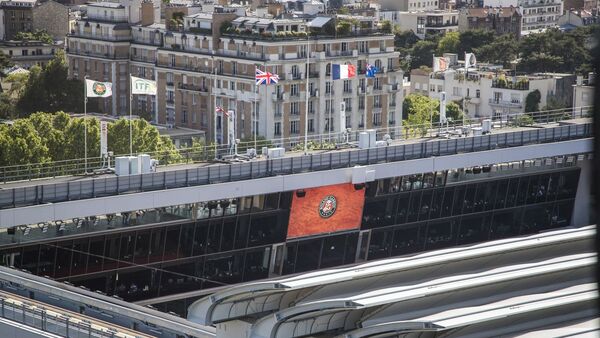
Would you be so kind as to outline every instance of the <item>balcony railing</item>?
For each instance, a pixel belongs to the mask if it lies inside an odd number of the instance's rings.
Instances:
[[[495,88],[501,88],[517,90],[529,90],[529,82],[527,81],[519,81],[515,82],[496,79],[492,81],[492,87]]]
[[[129,55],[116,55],[118,54],[114,52],[112,53],[106,52],[102,53],[90,51],[80,50],[68,48],[66,48],[66,50],[67,54],[85,56],[102,58],[113,59],[129,59]]]
[[[105,41],[124,42],[133,40],[131,36],[111,36],[99,34],[83,33],[73,30],[72,29],[71,34],[67,35],[67,37],[72,38],[82,38],[98,40]]]
[[[207,87],[197,86],[199,85],[186,84],[180,83],[179,85],[179,89],[191,91],[203,92],[207,93],[208,92],[208,88]]]
[[[493,99],[489,99],[489,103],[492,105],[504,106],[511,107],[522,107],[522,102],[520,101],[497,100]]]

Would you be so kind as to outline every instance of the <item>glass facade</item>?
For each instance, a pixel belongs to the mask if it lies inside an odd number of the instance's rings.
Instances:
[[[44,231],[44,225],[32,230],[28,242],[0,242],[0,256],[4,264],[132,301],[142,300],[258,279],[350,264],[364,260],[370,260],[532,233],[569,225],[580,172],[577,166],[543,170],[494,173],[491,169],[475,168],[428,173],[383,179],[366,184],[365,199],[360,229],[301,238],[286,241],[293,192],[276,193],[112,215],[106,215],[54,225]],[[158,309],[182,314],[193,299],[157,304]]]

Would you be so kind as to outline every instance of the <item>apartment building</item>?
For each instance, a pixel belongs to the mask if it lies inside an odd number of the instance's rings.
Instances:
[[[132,36],[131,19],[139,21],[139,17],[129,18],[129,7],[118,3],[101,2],[87,4],[87,16],[82,18],[75,23],[74,29],[67,37],[67,54],[69,65],[69,76],[75,78],[82,79],[86,76],[92,79],[100,81],[108,81],[113,83],[113,96],[108,98],[97,98],[100,112],[116,115],[124,115],[128,113],[129,107],[128,87],[129,75],[129,54]]]
[[[429,11],[419,11],[399,12],[398,17],[398,22],[394,23],[399,25],[401,30],[412,30],[418,37],[422,39],[429,35],[442,35],[448,32],[458,31],[458,10],[431,10]]]
[[[459,31],[463,32],[469,30],[480,29],[492,31],[499,35],[507,34],[511,34],[518,38],[520,37],[522,26],[522,16],[518,8],[514,7],[488,7],[484,8],[464,8],[459,11],[458,24]]]
[[[558,21],[563,12],[564,3],[563,0],[484,0],[483,5],[486,7],[511,7],[520,7],[522,16],[522,28],[521,35],[525,35],[531,33],[539,32],[551,27],[555,27],[558,25]]]
[[[68,8],[60,3],[50,0],[45,1],[33,0],[11,0],[0,2],[0,39],[5,40],[12,40],[18,32],[29,32],[37,30],[44,30],[56,39],[63,39],[68,32],[69,23],[68,14]]]
[[[594,73],[589,73],[587,78],[585,79],[581,76],[577,76],[576,82],[573,86],[573,107],[591,107],[594,105],[595,85],[595,77]]]
[[[41,66],[45,66],[49,61],[53,59],[56,51],[63,48],[63,44],[49,44],[39,41],[0,41],[0,52],[10,57],[11,61],[17,65],[24,68],[29,68],[35,65]]]
[[[376,2],[382,10],[387,11],[414,11],[418,10],[421,11],[434,10],[439,8],[438,0],[378,0]]]
[[[525,100],[528,94],[537,89],[541,94],[540,108],[545,107],[550,100],[558,101],[566,106],[571,106],[573,101],[573,91],[572,86],[575,82],[575,76],[570,74],[556,74],[552,73],[536,74],[514,77],[511,73],[500,68],[481,68],[477,70],[469,70],[468,74],[461,68],[456,67],[445,72],[429,73],[428,90],[428,97],[439,98],[441,92],[445,91],[449,100],[458,101],[464,100],[467,113],[471,118],[502,118],[509,114],[525,112]]]
[[[123,53],[119,41],[103,39],[101,44],[108,44],[111,52],[118,48],[118,59],[111,59],[100,54],[95,61],[111,71],[106,73],[94,73],[94,65],[90,63],[83,73],[85,60],[75,61],[86,53],[69,53],[72,71],[79,67],[78,76],[88,75],[103,76],[117,84],[112,106],[104,112],[121,115],[127,107],[126,79],[121,83],[122,75],[133,75],[157,80],[159,94],[155,97],[136,97],[133,102],[133,113],[139,115],[149,113],[154,121],[160,124],[204,130],[208,139],[213,140],[215,105],[236,112],[238,138],[250,138],[256,129],[258,135],[271,139],[285,138],[303,135],[306,123],[310,134],[317,135],[340,131],[340,106],[344,103],[347,126],[353,129],[377,127],[399,126],[401,114],[403,72],[399,67],[399,55],[394,50],[394,35],[381,33],[375,28],[353,27],[350,32],[335,35],[333,18],[317,18],[310,22],[296,19],[269,19],[253,17],[240,17],[235,13],[198,13],[184,18],[183,31],[168,31],[162,24],[131,25],[123,36]],[[351,63],[357,66],[357,77],[345,80],[331,81],[331,65]],[[278,85],[255,86],[255,66],[280,76]],[[374,64],[380,71],[374,78],[365,79],[366,64]],[[221,142],[225,125],[217,116],[217,139]],[[69,37],[69,47],[72,43],[87,41],[81,34]],[[221,34],[223,22],[230,22],[231,28]],[[305,33],[310,30],[313,34],[308,40]],[[306,69],[307,55],[311,66]],[[308,120],[304,117],[308,107]],[[306,83],[307,75],[309,79],[308,89]]]

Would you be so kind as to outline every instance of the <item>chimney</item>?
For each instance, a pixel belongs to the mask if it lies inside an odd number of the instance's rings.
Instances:
[[[154,22],[154,5],[152,1],[150,0],[144,0],[141,4],[141,25],[144,26],[148,26],[153,24]]]

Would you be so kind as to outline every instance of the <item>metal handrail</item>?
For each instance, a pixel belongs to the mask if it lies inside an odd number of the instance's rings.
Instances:
[[[141,192],[246,180],[263,177],[352,167],[356,165],[364,165],[450,155],[468,152],[476,152],[511,147],[579,139],[593,137],[592,123],[586,123],[546,128],[542,128],[479,136],[431,140],[427,142],[419,142],[364,149],[352,149],[344,151],[332,151],[257,161],[206,166],[197,166],[188,169],[172,170],[138,175],[122,176],[112,176],[86,180],[81,180],[21,187],[0,190],[0,208],[12,208],[31,205],[78,200],[129,193]]]
[[[0,183],[5,183],[18,181],[74,175],[85,175],[85,162],[83,158],[69,160],[9,166],[0,167]],[[508,114],[497,120],[503,126],[511,126],[512,122],[525,115],[531,116],[535,123],[550,123],[573,118],[587,117],[593,106],[584,106],[575,108],[550,110],[528,113],[516,113]],[[146,153],[159,160],[161,166],[212,161],[215,157],[215,150],[218,155],[226,155],[229,151],[229,145],[220,145],[208,144],[199,149],[195,148],[182,148],[177,150],[181,158],[176,161],[164,161],[166,155],[162,152]],[[423,125],[403,125],[376,129],[376,133],[379,139],[386,134],[396,137],[401,136],[405,139],[410,138],[415,133],[415,137],[428,136],[434,136],[440,128],[447,127],[437,122]],[[314,134],[308,136],[308,142],[323,144],[325,149],[334,148],[336,142],[345,138],[341,132],[330,133]],[[268,144],[283,146],[289,151],[293,151],[293,145],[304,144],[304,136],[294,136],[283,139],[279,138],[271,140],[257,140],[258,149]],[[104,162],[101,157],[88,158],[88,172],[103,168]],[[250,148],[254,148],[254,140],[238,143],[238,150],[242,152]],[[355,130],[348,133],[348,141],[353,142],[358,141],[360,130]],[[470,127],[479,126],[485,118],[475,118],[467,121]],[[455,128],[462,127],[462,121],[452,121],[447,126]],[[127,156],[130,154],[119,154],[115,156]],[[425,136],[418,130],[425,131]]]

